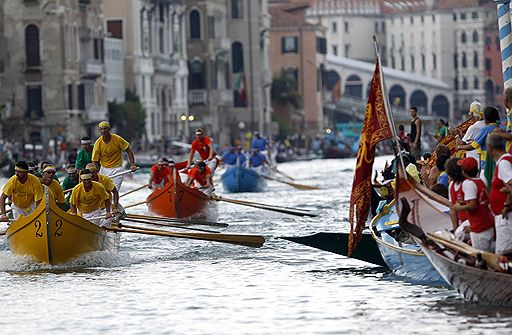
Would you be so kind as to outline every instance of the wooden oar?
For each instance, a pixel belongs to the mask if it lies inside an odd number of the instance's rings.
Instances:
[[[148,202],[145,200],[137,203],[136,203],[125,206],[122,207],[125,209],[138,206],[144,204]]]
[[[433,241],[446,247],[476,258],[480,257],[492,268],[496,270],[500,270],[498,263],[498,256],[492,253],[478,250],[462,242],[453,240],[448,240],[436,235],[428,233],[426,235],[420,227],[409,222],[407,218],[411,210],[408,202],[405,198],[401,198],[402,208],[399,219],[399,224],[401,228],[420,239],[425,243],[428,240]]]
[[[155,220],[165,222],[176,222],[185,224],[200,225],[220,227],[227,227],[230,225],[226,223],[225,223],[209,221],[193,220],[185,219],[171,218],[167,218],[156,216],[152,216],[136,214],[126,214],[126,217],[131,218],[151,220],[151,221]]]
[[[478,259],[480,257],[484,260],[486,264],[493,269],[500,271],[498,256],[490,252],[480,250],[476,249],[469,245],[463,242],[455,240],[449,240],[441,236],[428,233],[426,233],[427,238],[433,241],[446,247],[463,253],[474,257]]]
[[[298,189],[303,190],[319,190],[320,188],[312,186],[306,185],[290,182],[284,180],[271,177],[263,175],[260,176],[266,179],[275,181],[286,184]]]
[[[219,233],[218,231],[208,230],[207,229],[193,228],[184,225],[174,224],[164,223],[152,222],[147,220],[128,218],[124,218],[123,221],[128,221],[137,223],[141,223],[151,225],[153,225],[165,227],[170,227],[189,230],[194,231],[204,232],[211,233]],[[123,223],[123,226],[128,226]]]
[[[148,184],[143,185],[127,192],[119,196],[119,198],[123,197],[129,194],[133,193],[149,186],[149,182]]]
[[[210,197],[217,201],[222,201],[246,206],[278,212],[292,215],[316,217],[317,215],[305,210],[292,208],[272,206],[270,205],[252,202],[238,200],[226,198],[214,195]]]
[[[296,179],[284,173],[277,169],[277,167],[273,167],[272,169],[271,167],[271,170],[282,175],[287,178],[291,180],[295,180]]]
[[[125,233],[133,233],[150,235],[192,239],[210,241],[227,243],[252,247],[262,247],[265,241],[264,237],[259,235],[247,235],[225,234],[194,233],[177,233],[166,231],[142,229],[109,227],[104,230]]]

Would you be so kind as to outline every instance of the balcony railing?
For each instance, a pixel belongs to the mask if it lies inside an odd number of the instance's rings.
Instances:
[[[83,61],[82,62],[80,66],[80,70],[82,77],[87,78],[95,78],[102,75],[104,72],[103,62],[101,60],[97,59],[87,59]]]
[[[189,90],[188,99],[189,97],[189,105],[200,104],[206,105],[207,103],[208,97],[207,90],[205,89],[192,89],[194,90]]]
[[[169,55],[156,55],[158,56],[154,56],[154,65],[156,70],[159,71],[174,73],[178,71],[180,64],[180,59],[173,57]]]
[[[231,45],[230,44],[230,39],[227,37],[216,37],[218,38],[214,38],[213,43],[215,51],[225,51],[230,50]]]

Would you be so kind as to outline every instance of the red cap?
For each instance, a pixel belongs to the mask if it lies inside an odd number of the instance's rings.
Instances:
[[[478,162],[475,158],[471,157],[467,157],[467,158],[460,159],[457,163],[457,165],[461,167],[463,170],[468,171],[472,170],[478,167]]]

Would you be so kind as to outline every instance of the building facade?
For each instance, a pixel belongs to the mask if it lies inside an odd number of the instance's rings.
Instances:
[[[124,56],[124,75],[126,88],[135,92],[139,97],[146,111],[146,130],[147,140],[151,143],[161,144],[164,152],[169,140],[180,139],[186,129],[180,120],[183,115],[188,116],[187,93],[187,86],[188,70],[186,65],[187,59],[184,23],[185,1],[177,0],[137,0],[123,1],[122,7],[117,0],[103,0],[106,30],[110,37],[123,40]]]
[[[448,84],[453,93],[453,104],[446,106],[446,101],[429,101],[425,95],[406,96],[403,88],[398,87],[389,93],[400,107],[417,105],[421,112],[446,117],[444,110],[448,107],[450,119],[457,120],[467,111],[472,100],[477,99],[490,103],[486,98],[484,78],[486,74],[484,59],[496,57],[489,54],[497,50],[486,49],[484,43],[485,27],[496,21],[496,8],[493,2],[477,0],[454,1],[450,0],[405,1],[397,0],[382,1],[378,0],[315,0],[307,13],[307,17],[314,22],[322,22],[327,29],[327,33],[329,46],[327,50],[330,55],[335,55],[373,62],[375,58],[372,39],[373,34],[377,37],[383,64],[398,70],[441,80]],[[498,36],[498,31],[494,30],[494,35]],[[486,34],[493,34],[490,30]],[[354,43],[359,46],[353,48]],[[343,42],[343,47],[338,46]]]
[[[60,1],[49,1],[27,0],[25,1],[4,1],[0,9],[1,15],[2,47],[0,53],[0,105],[5,106],[2,120],[3,136],[26,143],[32,143],[43,147],[45,153],[54,149],[47,144],[66,141],[77,142],[81,136],[92,133],[98,121],[105,119],[107,110],[106,104],[103,45],[103,14],[100,0]]]
[[[297,92],[301,95],[303,102],[303,110],[291,114],[288,106],[274,106],[274,112],[283,119],[287,119],[295,132],[314,136],[325,127],[322,103],[323,88],[323,73],[325,65],[326,43],[325,28],[318,24],[313,24],[306,21],[303,16],[303,11],[308,6],[276,5],[271,7],[270,57],[272,61],[271,67],[273,75],[277,77],[283,74],[293,79],[297,86]]]
[[[268,57],[268,32],[270,22],[265,1],[221,0],[187,0],[187,35],[189,78],[188,84],[190,113],[194,121],[185,120],[192,127],[204,127],[207,133],[215,138],[222,147],[231,144],[239,137],[240,132],[259,130],[265,133],[270,132],[270,86],[271,82]]]

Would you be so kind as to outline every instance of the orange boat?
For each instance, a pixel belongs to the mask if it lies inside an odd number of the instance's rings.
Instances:
[[[163,188],[154,190],[146,199],[150,211],[158,215],[171,218],[199,218],[209,220],[217,220],[217,205],[215,201],[197,189],[188,187],[182,182],[176,170],[180,168],[179,162],[173,170],[173,180],[165,185]]]

